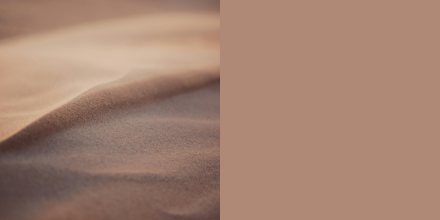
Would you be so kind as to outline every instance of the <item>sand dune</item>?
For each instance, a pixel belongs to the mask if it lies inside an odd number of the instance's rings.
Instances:
[[[96,22],[39,34],[1,40],[0,45],[0,134],[0,219],[219,219],[219,142],[220,22],[219,13],[205,12],[201,13],[169,12]]]
[[[0,74],[0,132],[0,140],[4,139],[13,134],[36,119],[93,87],[116,80],[128,74],[144,75],[149,74],[164,74],[205,70],[209,71],[213,68],[219,68],[219,16],[215,14],[208,14],[179,13],[165,14],[150,15],[91,24],[45,34],[7,41],[0,45],[0,66],[2,70]]]

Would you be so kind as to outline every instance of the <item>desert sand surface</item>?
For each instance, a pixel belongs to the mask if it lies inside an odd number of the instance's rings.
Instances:
[[[82,8],[77,4],[65,13],[53,12],[42,13],[38,8],[60,9],[60,4],[67,8],[71,2],[39,1],[41,5],[17,3],[8,0],[0,6],[0,10],[17,7],[23,11],[4,15],[10,24],[0,24],[0,219],[220,219],[220,15],[216,5],[191,0],[186,4],[167,1],[160,3],[149,1],[107,1],[107,8],[92,7],[80,18],[75,17]],[[27,9],[36,25],[22,25],[17,18]],[[77,1],[89,5],[103,4],[103,1]]]

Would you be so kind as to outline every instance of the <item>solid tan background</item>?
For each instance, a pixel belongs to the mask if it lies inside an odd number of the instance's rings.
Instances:
[[[432,1],[230,1],[221,2],[222,23],[221,130],[221,219],[357,219],[440,219],[440,163],[439,54],[439,3]]]

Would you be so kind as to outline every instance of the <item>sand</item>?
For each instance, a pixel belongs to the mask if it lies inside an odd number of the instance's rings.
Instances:
[[[4,38],[0,43],[0,219],[219,219],[220,203],[220,86],[220,14],[214,11],[167,10],[88,22],[67,27]]]

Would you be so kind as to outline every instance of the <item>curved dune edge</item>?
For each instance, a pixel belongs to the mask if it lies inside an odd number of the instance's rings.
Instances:
[[[46,116],[82,94],[95,87],[109,83],[119,79],[128,73],[137,72],[137,77],[151,76],[151,74],[166,75],[170,73],[189,73],[195,71],[211,70],[220,66],[220,50],[219,46],[220,18],[218,13],[212,13],[202,12],[198,13],[170,12],[115,19],[90,23],[39,34],[0,41],[0,109],[0,147],[7,140],[41,118]]]
[[[190,91],[220,81],[220,72],[218,68],[213,70],[197,71],[183,73],[153,76],[141,77],[140,79],[122,80],[99,86],[90,90],[58,108],[46,114],[8,138],[0,142],[0,152],[6,152],[16,149],[60,131],[78,125],[92,121],[97,114],[103,114],[112,110],[132,107],[150,102],[156,100],[166,98],[181,93]]]

